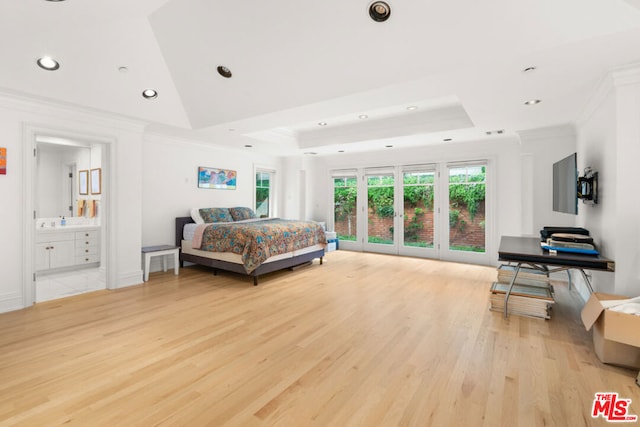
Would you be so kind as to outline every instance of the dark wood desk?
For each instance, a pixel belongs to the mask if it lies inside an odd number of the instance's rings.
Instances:
[[[505,295],[504,312],[504,317],[508,318],[508,300],[520,269],[524,265],[550,273],[575,269],[580,271],[590,292],[594,292],[584,269],[615,272],[615,261],[596,255],[587,255],[563,252],[552,252],[542,249],[539,238],[533,237],[502,236],[498,253],[500,261],[517,263],[508,291]],[[571,286],[571,279],[569,275],[569,289]]]

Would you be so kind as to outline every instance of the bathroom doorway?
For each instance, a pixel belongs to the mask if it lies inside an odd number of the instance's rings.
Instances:
[[[34,276],[33,302],[42,302],[107,288],[106,267],[106,203],[108,186],[104,185],[103,178],[108,175],[107,166],[107,145],[99,142],[84,141],[80,138],[55,137],[35,134],[33,190],[35,228],[34,237]]]

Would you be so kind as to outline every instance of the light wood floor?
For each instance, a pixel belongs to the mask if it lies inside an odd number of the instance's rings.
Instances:
[[[557,301],[551,321],[512,316],[507,320],[488,309],[489,286],[497,274],[494,268],[399,257],[338,251],[328,254],[324,264],[269,275],[255,288],[249,279],[230,274],[213,275],[199,266],[182,269],[178,278],[171,273],[153,273],[146,284],[116,291],[103,291],[40,304],[24,310],[0,315],[0,425],[166,426],[405,426],[561,426],[606,425],[602,419],[592,420],[590,413],[595,392],[614,391],[632,400],[631,413],[640,415],[640,389],[634,383],[636,372],[601,364],[593,353],[590,335],[579,320],[579,297],[557,284]]]

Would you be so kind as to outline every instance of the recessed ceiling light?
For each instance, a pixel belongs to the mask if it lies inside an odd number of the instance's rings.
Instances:
[[[385,148],[393,148],[393,145],[386,145]]]
[[[222,76],[226,78],[230,78],[232,77],[232,73],[229,68],[228,68],[225,66],[218,66],[217,69],[218,73]]]
[[[539,99],[531,99],[533,100],[529,100],[523,103],[526,105],[535,105],[541,103],[541,100]]]
[[[319,122],[318,125],[321,126],[327,126],[327,122]]]
[[[147,99],[153,99],[157,98],[158,94],[158,93],[156,90],[152,89],[147,89],[142,92],[142,96]]]
[[[364,114],[358,116],[360,120],[361,119],[367,119],[368,117],[368,115]]]
[[[119,72],[124,73],[128,72],[128,68],[125,66],[120,66],[118,69]]]
[[[526,72],[531,72],[536,70],[536,67],[534,66],[530,66],[525,68],[524,67],[523,72],[528,73]]]
[[[58,70],[60,67],[59,63],[54,59],[49,56],[44,56],[37,59],[37,65],[43,69],[46,70],[51,71]]]
[[[234,128],[229,128],[228,131],[233,132],[237,130]]]
[[[448,142],[452,141],[452,138],[447,138],[443,139],[444,142]]]
[[[252,148],[253,146],[254,145],[246,144],[243,146],[246,148]]]
[[[315,155],[318,153],[314,152],[304,152],[305,155]]]
[[[390,16],[391,10],[390,12],[390,7],[386,2],[380,1],[376,1],[371,3],[369,7],[369,14],[372,19],[377,22],[383,22],[387,20]]]
[[[346,151],[344,150],[338,150],[338,153],[343,153]]]
[[[52,2],[61,2],[66,0],[47,0],[45,1]]]
[[[419,107],[415,106],[408,106],[407,109],[408,110],[412,111],[417,109]]]

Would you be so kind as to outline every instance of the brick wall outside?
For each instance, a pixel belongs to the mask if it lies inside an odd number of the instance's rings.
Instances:
[[[485,242],[485,232],[484,228],[485,214],[485,206],[482,202],[473,220],[466,207],[457,207],[460,212],[458,219],[458,225],[450,230],[450,245],[455,246],[471,246],[484,248]],[[382,218],[372,215],[372,209],[369,210],[368,233],[371,236],[378,236],[383,239],[392,240],[393,217]],[[419,216],[418,222],[423,225],[423,229],[416,229],[414,233],[417,237],[417,241],[424,242],[432,244],[434,240],[433,232],[434,214],[432,210],[426,210],[422,208],[425,212]],[[406,206],[404,223],[405,233],[410,232],[412,221],[415,216],[415,208]],[[335,222],[335,231],[340,235],[344,235],[348,234],[348,222],[345,218],[344,220]],[[355,215],[352,219],[352,233],[355,234],[356,226]],[[415,241],[416,239],[409,239],[409,241]],[[464,222],[464,226],[459,225]]]

